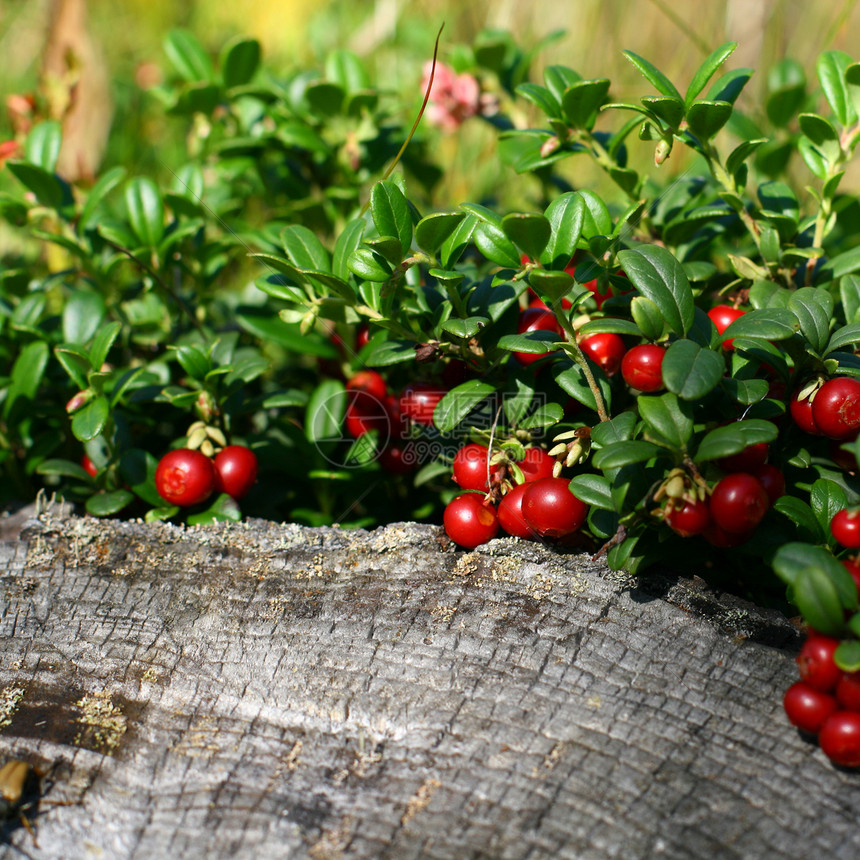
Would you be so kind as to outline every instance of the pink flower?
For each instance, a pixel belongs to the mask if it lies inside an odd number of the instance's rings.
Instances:
[[[469,74],[458,74],[449,66],[437,62],[427,110],[427,117],[430,122],[446,131],[455,131],[465,119],[479,113],[481,106],[481,98],[480,87],[475,77]],[[424,74],[421,87],[425,93],[429,83],[432,66],[432,61],[424,65]]]

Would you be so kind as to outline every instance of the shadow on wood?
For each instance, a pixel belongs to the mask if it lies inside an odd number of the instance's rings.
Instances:
[[[457,551],[437,527],[400,523],[371,532],[312,529],[260,521],[196,528],[46,516],[28,522],[19,539],[0,544],[3,603],[0,675],[0,758],[20,757],[38,765],[59,762],[35,822],[38,848],[23,829],[7,825],[0,857],[71,858],[511,858],[852,857],[860,850],[860,776],[834,768],[786,722],[781,705],[783,691],[796,677],[797,633],[785,618],[677,581],[664,600],[581,554],[562,555],[515,539],[496,540],[474,552]]]

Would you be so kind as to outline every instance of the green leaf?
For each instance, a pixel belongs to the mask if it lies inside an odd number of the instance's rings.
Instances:
[[[583,199],[585,207],[583,214],[582,230],[581,234],[586,240],[598,235],[605,236],[610,235],[612,231],[612,219],[607,206],[597,194],[587,189],[583,189],[576,193]]]
[[[849,104],[856,114],[860,115],[860,64],[854,63],[846,67],[844,74]]]
[[[532,354],[544,354],[554,351],[561,338],[556,332],[537,330],[521,334],[504,335],[498,340],[497,345],[499,349],[515,352],[522,352]]]
[[[434,409],[433,418],[435,426],[443,433],[448,433],[455,429],[468,414],[480,403],[497,390],[495,386],[481,380],[475,379],[463,383],[450,390],[439,402]]]
[[[560,104],[549,90],[542,86],[530,82],[526,82],[517,86],[515,92],[519,95],[531,102],[546,114],[550,118],[560,119],[561,115]]]
[[[799,528],[798,537],[806,540],[811,543],[824,543],[825,537],[811,508],[807,503],[793,496],[784,495],[777,499],[773,506],[774,510],[785,516]]]
[[[813,483],[810,493],[810,505],[818,521],[822,534],[829,538],[829,542],[834,543],[830,532],[830,524],[835,514],[847,507],[848,503],[847,497],[844,489],[834,481],[820,477]]]
[[[610,85],[609,79],[579,80],[564,91],[561,102],[563,117],[571,128],[591,130],[594,125],[601,106],[606,100]]]
[[[554,198],[545,211],[545,215],[551,227],[551,234],[539,260],[545,267],[555,270],[563,269],[569,265],[574,254],[581,234],[585,215],[585,202],[583,197],[575,192],[566,192]]]
[[[749,311],[730,324],[721,337],[723,342],[736,337],[744,337],[775,341],[784,340],[792,337],[799,326],[798,320],[794,313],[785,308],[774,307],[753,310]]]
[[[342,383],[338,380],[329,379],[322,382],[314,389],[307,406],[305,414],[305,435],[308,441],[312,443],[335,439],[339,439],[342,435],[342,429],[347,403],[347,393]]]
[[[106,312],[105,300],[100,294],[82,290],[77,290],[71,294],[63,309],[62,320],[63,339],[68,343],[83,345],[89,342],[101,326]]]
[[[371,80],[360,58],[351,51],[343,49],[331,51],[325,60],[325,74],[327,79],[335,82],[348,93],[355,93],[367,90],[371,87]]]
[[[568,365],[560,361],[553,364],[552,371],[554,379],[564,392],[590,409],[596,411],[596,401],[582,370],[576,363]],[[592,371],[607,409],[611,409],[612,392],[609,381],[599,368],[590,362]],[[601,422],[601,427],[608,422]]]
[[[732,114],[732,105],[727,102],[717,101],[696,100],[689,107],[687,113],[687,121],[690,131],[697,137],[707,141],[725,126]]]
[[[72,418],[71,427],[73,435],[81,442],[85,442],[95,438],[101,434],[110,416],[110,409],[108,399],[102,395],[93,399],[74,414]]]
[[[24,403],[34,400],[42,380],[49,357],[49,349],[48,344],[42,341],[35,341],[22,348],[17,357],[12,368],[7,392],[3,405],[3,417],[8,420],[13,414],[13,410]]]
[[[56,209],[62,205],[65,195],[64,188],[59,178],[52,173],[36,165],[26,161],[10,159],[5,163],[9,170],[27,189],[33,193],[39,203],[45,206]]]
[[[326,359],[339,359],[339,353],[331,342],[315,333],[301,334],[299,326],[283,322],[277,314],[273,314],[262,308],[244,308],[236,313],[235,319],[241,329],[265,342],[272,343],[292,352],[314,356]]]
[[[830,106],[841,125],[845,127],[856,121],[857,116],[847,90],[845,79],[845,71],[853,62],[851,57],[843,51],[829,50],[819,56],[817,64],[817,71],[820,83]]]
[[[559,65],[550,65],[544,71],[544,80],[546,85],[554,97],[560,104],[563,97],[563,94],[566,89],[582,79],[581,75],[571,68]]]
[[[737,47],[737,42],[726,42],[713,51],[700,66],[694,75],[687,89],[684,100],[687,107],[691,105],[693,101],[705,87],[711,78],[734,51]]]
[[[614,333],[638,338],[642,338],[642,333],[638,326],[629,320],[621,318],[604,317],[604,318],[595,319],[590,322],[585,324],[578,329],[578,333],[584,337],[601,333]]]
[[[419,247],[431,254],[437,253],[444,243],[466,216],[464,212],[442,212],[429,215],[421,219],[415,227],[415,239]]]
[[[663,379],[667,389],[685,400],[699,400],[715,388],[719,383],[725,372],[725,361],[723,356],[712,350],[687,339],[678,339],[671,344],[665,354],[662,366]]]
[[[592,459],[594,467],[603,471],[615,469],[624,466],[648,461],[657,457],[667,456],[666,449],[651,442],[641,441],[626,441],[602,448],[594,453]]]
[[[402,253],[404,257],[408,252],[412,242],[413,229],[409,206],[403,193],[393,182],[381,180],[372,187],[370,198],[370,210],[375,225],[380,236],[393,236],[399,239]]]
[[[834,126],[825,118],[815,114],[803,113],[798,118],[801,130],[825,159],[832,163],[836,163],[840,159],[841,151],[840,136]]]
[[[73,478],[88,484],[92,482],[92,478],[88,472],[78,463],[63,459],[49,459],[43,461],[37,466],[35,470],[37,474]]]
[[[855,322],[835,330],[821,354],[825,356],[830,353],[840,349],[846,346],[852,346],[855,350],[860,344],[860,322]]]
[[[770,93],[765,106],[769,121],[779,128],[785,128],[790,122],[796,113],[802,106],[806,98],[806,78],[803,66],[794,59],[783,59],[769,69],[767,82]]]
[[[612,498],[610,481],[604,476],[591,474],[582,474],[574,477],[570,482],[569,487],[575,496],[588,505],[604,510],[615,510],[615,506]]]
[[[682,103],[684,101],[679,92],[664,74],[648,61],[631,51],[627,50],[621,52],[647,80],[663,95],[677,100]]]
[[[860,670],[860,641],[854,640],[843,640],[837,647],[834,652],[833,659],[836,666],[844,672],[854,673]]]
[[[366,365],[370,367],[382,367],[409,361],[414,361],[416,341],[394,339],[383,341],[370,352],[365,358]]]
[[[211,59],[195,36],[187,30],[179,29],[173,29],[166,37],[164,43],[164,50],[176,70],[183,79],[188,82],[200,82],[215,83],[216,77]]]
[[[537,408],[534,412],[522,419],[518,423],[518,429],[525,430],[532,430],[538,428],[543,428],[554,425],[561,421],[564,416],[564,410],[562,406],[556,403],[548,403]]]
[[[817,275],[816,280],[818,283],[825,284],[832,280],[848,275],[860,269],[860,246],[856,246],[835,256],[828,260]]]
[[[504,234],[534,262],[539,259],[551,237],[552,231],[550,221],[543,215],[531,213],[516,213],[505,216],[502,221],[502,227]]]
[[[485,326],[491,321],[485,316],[473,316],[465,319],[449,319],[441,325],[441,330],[460,338],[467,339],[474,337]]]
[[[88,387],[89,381],[89,375],[93,368],[90,358],[83,348],[70,344],[56,346],[54,352],[55,356],[77,387],[82,390]]]
[[[693,324],[695,312],[692,289],[680,262],[665,248],[653,245],[619,252],[618,259],[625,273],[637,290],[657,306],[665,318],[670,329],[683,337]]]
[[[534,269],[529,272],[528,281],[533,290],[548,304],[566,297],[574,304],[591,293],[587,289],[577,287],[573,276],[566,271],[548,271],[541,269]],[[574,294],[570,295],[573,288],[575,288]]]
[[[125,168],[118,166],[110,169],[101,175],[89,191],[78,222],[78,230],[84,230],[90,227],[99,206],[105,198],[125,177],[127,172]]]
[[[220,64],[225,87],[231,88],[248,84],[253,78],[259,68],[261,56],[261,46],[257,39],[243,37],[236,37],[225,45],[221,53]]]
[[[660,396],[639,396],[637,401],[640,414],[648,429],[648,435],[658,442],[684,452],[693,433],[692,405],[685,401],[680,401],[674,393],[667,393]]]
[[[89,497],[84,506],[89,515],[97,517],[110,517],[120,512],[134,500],[134,494],[127,490],[122,489],[109,492],[99,492]]]
[[[346,224],[336,240],[331,261],[331,270],[333,275],[345,282],[349,281],[350,273],[347,261],[352,253],[360,246],[366,225],[362,218],[356,218]]]
[[[779,428],[772,422],[760,419],[746,419],[713,429],[706,434],[699,444],[695,457],[696,462],[703,462],[718,459],[736,454],[753,445],[773,442],[777,437]]]
[[[489,260],[503,267],[517,269],[520,265],[520,256],[515,246],[505,235],[501,229],[488,222],[480,221],[475,227],[472,236],[475,245],[482,254]]]
[[[634,321],[641,331],[643,336],[650,341],[655,341],[662,337],[665,327],[665,320],[658,306],[651,300],[643,296],[635,296],[631,301],[630,310]]]
[[[851,323],[860,322],[860,277],[853,275],[849,275],[841,278],[839,282],[839,294],[846,322]]]
[[[733,105],[752,75],[754,70],[749,68],[738,68],[725,73],[713,84],[707,95],[708,101],[725,101]]]
[[[184,345],[175,349],[176,356],[179,363],[183,369],[190,377],[199,381],[203,381],[212,368],[211,362],[205,353],[200,348],[190,345]]]
[[[299,223],[286,226],[281,232],[280,240],[286,254],[293,264],[300,269],[331,271],[331,259],[327,250],[314,232]]]
[[[796,317],[800,325],[800,331],[807,340],[814,351],[820,354],[826,348],[830,335],[830,324],[834,306],[834,299],[828,292],[807,286],[796,291],[789,297],[788,308]]]
[[[471,242],[474,231],[478,223],[478,219],[475,215],[469,214],[461,221],[444,241],[440,249],[439,260],[444,269],[450,269],[457,262]],[[519,265],[519,259],[516,264]]]
[[[797,573],[792,584],[792,599],[807,622],[816,630],[826,635],[839,637],[844,628],[844,614],[837,589],[823,568],[810,566],[804,568]]]
[[[241,511],[237,502],[226,493],[220,493],[206,510],[187,516],[187,525],[207,525],[219,522],[240,522],[242,518]]]
[[[632,411],[622,413],[607,421],[601,422],[592,428],[591,440],[597,447],[606,447],[617,442],[629,440],[633,437],[638,421],[636,414]]]
[[[824,570],[835,585],[845,608],[850,608],[857,599],[857,590],[850,575],[841,563],[825,548],[807,543],[789,542],[778,549],[770,563],[778,576],[792,587],[801,571],[808,567],[816,567]]]
[[[365,245],[355,250],[350,256],[347,262],[348,269],[360,279],[377,283],[383,283],[391,278],[394,268],[384,256]]]
[[[154,181],[146,177],[134,177],[125,184],[124,196],[129,222],[140,244],[148,248],[156,248],[164,235],[164,205],[160,190]]]
[[[146,450],[135,448],[128,448],[121,453],[119,461],[119,471],[125,483],[135,494],[149,505],[158,506],[164,505],[164,501],[157,491],[155,483],[155,475],[159,460],[152,454]]]
[[[26,159],[49,173],[54,173],[60,151],[62,140],[61,124],[55,120],[47,120],[36,124],[28,134],[25,146],[25,153]]]

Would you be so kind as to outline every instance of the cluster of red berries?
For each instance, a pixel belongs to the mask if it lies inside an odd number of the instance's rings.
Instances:
[[[155,485],[160,496],[169,504],[184,507],[200,504],[214,494],[225,493],[236,500],[243,498],[250,490],[256,480],[258,468],[257,456],[244,445],[228,445],[217,452],[212,459],[196,449],[180,448],[171,450],[160,459],[155,472]]]
[[[578,531],[585,521],[588,507],[570,491],[568,478],[553,476],[555,460],[540,447],[526,448],[524,459],[515,464],[524,480],[518,484],[505,479],[507,467],[504,461],[493,463],[487,446],[471,443],[458,450],[453,462],[453,479],[464,491],[449,502],[443,514],[443,522],[447,535],[460,546],[470,549],[490,541],[502,529],[510,535],[526,539],[562,539]]]
[[[810,630],[797,659],[801,680],[791,685],[785,693],[783,703],[785,712],[790,722],[804,733],[816,736],[821,749],[835,764],[848,767],[860,767],[860,672],[844,672],[835,664],[834,655],[840,640]]]
[[[416,464],[408,455],[406,445],[410,424],[432,427],[435,408],[447,392],[447,388],[434,383],[419,381],[408,384],[398,396],[390,391],[384,378],[377,371],[365,369],[358,371],[347,380],[346,387],[348,398],[345,416],[345,427],[348,434],[356,439],[373,430],[378,432],[379,464],[388,471],[397,474],[404,474],[412,470]]]
[[[818,385],[814,383],[796,390],[789,403],[789,410],[795,424],[807,434],[822,436],[835,441],[849,441],[856,437],[860,428],[860,380],[850,377],[834,377]]]

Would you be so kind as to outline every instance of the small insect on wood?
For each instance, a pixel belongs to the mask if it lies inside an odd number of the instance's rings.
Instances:
[[[5,822],[16,818],[28,831],[35,841],[35,836],[26,813],[34,814],[38,804],[40,793],[40,778],[34,766],[27,762],[12,759],[0,768],[0,821]]]

